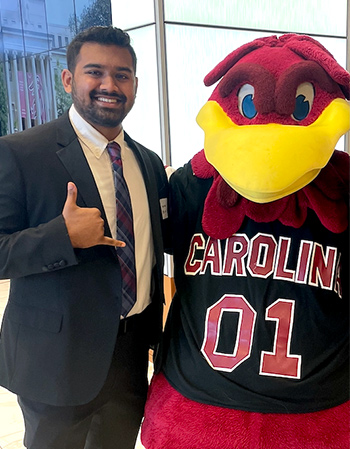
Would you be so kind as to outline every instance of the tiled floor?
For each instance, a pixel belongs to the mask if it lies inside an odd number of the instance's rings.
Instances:
[[[0,449],[24,449],[22,442],[24,425],[23,427],[23,421],[20,409],[17,403],[16,397],[15,395],[0,387]],[[0,280],[0,322],[3,315],[3,311],[8,297],[9,281]],[[138,439],[135,449],[142,449],[143,447]]]

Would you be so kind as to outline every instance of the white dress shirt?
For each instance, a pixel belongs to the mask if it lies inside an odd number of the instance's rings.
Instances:
[[[137,301],[128,316],[142,312],[151,301],[150,295],[151,285],[151,274],[155,259],[148,200],[145,185],[141,171],[133,151],[129,148],[124,140],[124,130],[113,140],[121,146],[121,156],[123,167],[123,174],[129,190],[133,213],[133,220],[135,244],[135,256],[137,291]],[[69,118],[76,133],[96,183],[106,215],[109,227],[113,238],[116,238],[117,225],[116,218],[116,206],[114,180],[110,158],[106,147],[109,141],[92,126],[81,117],[73,105],[69,111]]]

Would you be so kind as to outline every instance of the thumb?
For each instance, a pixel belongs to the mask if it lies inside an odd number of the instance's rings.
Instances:
[[[64,207],[65,208],[71,206],[76,206],[77,196],[77,189],[76,185],[72,182],[68,182],[67,187],[67,194],[66,201]]]

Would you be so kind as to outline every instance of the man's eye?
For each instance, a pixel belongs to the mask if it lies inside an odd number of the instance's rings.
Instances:
[[[95,70],[91,70],[86,73],[93,76],[100,76],[101,74],[101,72]]]

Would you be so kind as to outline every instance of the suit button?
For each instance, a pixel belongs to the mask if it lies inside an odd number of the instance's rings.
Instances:
[[[60,260],[58,264],[59,264],[59,268],[60,266],[61,268],[66,266],[67,264],[67,262],[66,261],[62,259],[63,260]]]
[[[54,265],[52,264],[48,264],[47,267],[49,271],[52,271],[54,269]]]

